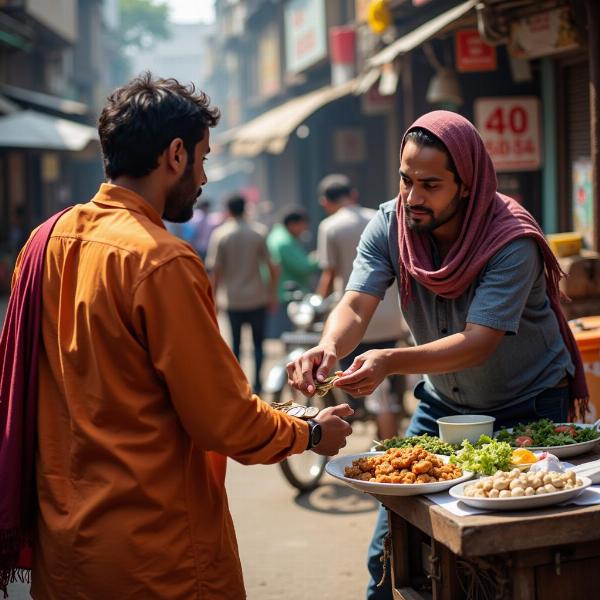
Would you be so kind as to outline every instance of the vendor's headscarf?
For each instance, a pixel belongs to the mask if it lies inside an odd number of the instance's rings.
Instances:
[[[499,251],[516,238],[531,237],[537,242],[544,260],[547,290],[551,306],[559,323],[560,331],[575,366],[575,375],[570,380],[570,418],[587,409],[588,393],[582,362],[575,340],[560,306],[559,280],[564,275],[538,224],[528,211],[513,199],[497,192],[496,173],[490,157],[478,132],[468,120],[455,113],[447,111],[434,111],[422,116],[407,130],[401,145],[401,156],[409,132],[416,128],[425,129],[443,142],[453,161],[460,179],[469,190],[468,202],[460,234],[439,269],[434,269],[429,237],[410,230],[406,224],[404,210],[400,196],[397,203],[402,303],[406,304],[411,298],[411,279],[415,280],[435,294],[452,300],[464,294],[488,262]]]

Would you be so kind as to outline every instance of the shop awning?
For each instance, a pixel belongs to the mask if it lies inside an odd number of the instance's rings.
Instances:
[[[69,115],[85,116],[89,111],[88,106],[84,103],[36,91],[5,84],[0,84],[0,93],[17,102],[21,102],[28,107],[38,108],[63,113],[68,116]]]
[[[366,63],[372,67],[378,67],[392,61],[399,55],[408,53],[425,42],[430,39],[443,29],[466,14],[475,7],[480,0],[468,0],[468,1],[456,6],[432,19],[408,33],[391,44],[369,59]]]
[[[4,96],[0,95],[0,113],[5,114],[11,114],[20,110],[19,106],[14,103]]]
[[[306,119],[322,107],[342,97],[352,93],[357,82],[353,80],[339,86],[326,86],[317,90],[290,100],[264,113],[237,129],[232,137],[230,148],[230,154],[237,156],[256,156],[263,152],[278,154],[282,153],[292,132]]]
[[[98,135],[95,128],[71,121],[30,110],[26,110],[0,117],[0,147],[64,151],[82,151],[90,142],[98,141]]]

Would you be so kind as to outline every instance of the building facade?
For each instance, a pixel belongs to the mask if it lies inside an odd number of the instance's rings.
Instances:
[[[517,198],[533,213],[547,232],[579,230],[588,249],[599,249],[597,181],[599,168],[597,102],[599,52],[597,38],[600,4],[591,0],[388,0],[384,16],[372,14],[373,0],[315,0],[249,1],[218,0],[211,75],[207,85],[225,114],[217,136],[212,188],[220,194],[243,188],[256,200],[274,208],[289,201],[304,204],[316,222],[321,217],[315,191],[317,181],[331,171],[346,173],[355,181],[365,205],[375,206],[398,193],[398,151],[403,131],[418,115],[437,108],[453,109],[471,120],[480,130],[498,170],[499,190]]]
[[[43,219],[63,206],[87,200],[103,178],[95,122],[106,91],[104,62],[107,35],[105,19],[105,3],[101,0],[0,0],[0,290],[6,291],[15,256],[26,234]]]

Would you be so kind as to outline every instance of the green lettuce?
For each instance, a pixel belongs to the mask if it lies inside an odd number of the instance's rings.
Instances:
[[[459,451],[451,456],[450,462],[459,466],[464,470],[472,471],[479,474],[488,475],[492,475],[498,470],[506,471],[510,469],[511,458],[513,450],[509,443],[495,440],[483,434],[473,446],[468,440],[464,440]]]

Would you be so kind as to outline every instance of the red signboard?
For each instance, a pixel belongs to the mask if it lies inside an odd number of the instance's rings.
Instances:
[[[466,72],[487,71],[496,70],[497,66],[496,51],[495,47],[491,46],[484,42],[476,29],[458,30],[455,35],[456,55],[456,67],[459,72]]]

